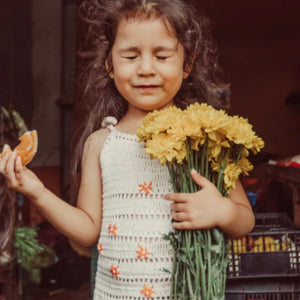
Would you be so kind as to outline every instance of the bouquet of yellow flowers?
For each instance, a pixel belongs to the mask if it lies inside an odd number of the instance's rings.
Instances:
[[[263,140],[255,134],[247,120],[238,116],[229,116],[224,110],[216,110],[211,105],[195,103],[183,110],[173,106],[150,113],[143,119],[143,123],[137,132],[140,141],[144,141],[146,150],[152,159],[159,159],[162,164],[166,164],[169,170],[174,188],[174,192],[193,193],[201,188],[191,179],[191,170],[194,169],[214,183],[222,195],[226,196],[233,189],[240,174],[247,174],[253,167],[248,158],[250,151],[255,154],[260,151],[264,144]],[[199,300],[224,299],[225,291],[227,261],[227,250],[223,233],[217,228],[202,230],[176,230],[165,235],[165,239],[170,241],[175,253],[173,272],[173,299],[192,299]]]

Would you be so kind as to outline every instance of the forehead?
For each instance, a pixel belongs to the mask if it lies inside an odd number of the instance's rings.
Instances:
[[[147,38],[151,40],[153,39],[169,41],[172,40],[177,42],[177,38],[173,29],[167,20],[161,17],[152,17],[148,18],[138,17],[134,17],[130,18],[122,18],[118,25],[116,34],[115,43],[130,41],[134,40],[138,41],[140,38],[141,42],[147,40]]]

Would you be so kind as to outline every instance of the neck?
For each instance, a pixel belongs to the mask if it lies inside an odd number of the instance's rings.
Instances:
[[[136,134],[136,130],[139,128],[142,123],[143,118],[150,112],[147,111],[137,110],[129,108],[125,115],[120,121],[117,126],[120,130],[126,133],[135,134]]]

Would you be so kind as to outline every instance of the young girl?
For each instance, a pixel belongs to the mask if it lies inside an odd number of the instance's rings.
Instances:
[[[144,149],[144,144],[139,142],[135,133],[145,115],[155,109],[160,109],[174,104],[182,108],[196,101],[206,101],[211,103],[212,93],[216,86],[214,75],[216,70],[213,47],[207,31],[207,22],[205,18],[194,15],[193,11],[183,0],[88,0],[81,5],[80,12],[85,12],[96,47],[96,57],[88,71],[86,90],[89,112],[77,151],[77,157],[83,148],[80,168],[75,162],[75,169],[80,171],[81,177],[76,208],[53,195],[30,170],[22,166],[20,158],[14,153],[6,155],[0,162],[0,170],[6,177],[9,186],[30,198],[50,222],[71,240],[85,246],[92,246],[98,241],[99,256],[94,299],[170,299],[171,275],[163,269],[172,270],[172,248],[161,236],[173,229],[197,229],[217,226],[230,236],[235,237],[247,234],[252,229],[254,222],[253,214],[240,183],[225,199],[213,184],[196,172],[192,172],[193,178],[202,190],[193,194],[174,194],[167,169],[156,160],[150,160]],[[172,217],[176,222],[171,224]]]

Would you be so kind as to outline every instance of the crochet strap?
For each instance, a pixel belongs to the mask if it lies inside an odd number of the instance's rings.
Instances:
[[[114,125],[116,125],[118,121],[117,120],[115,117],[109,116],[104,118],[101,124],[102,128],[108,128],[110,131],[114,131],[115,130]]]

